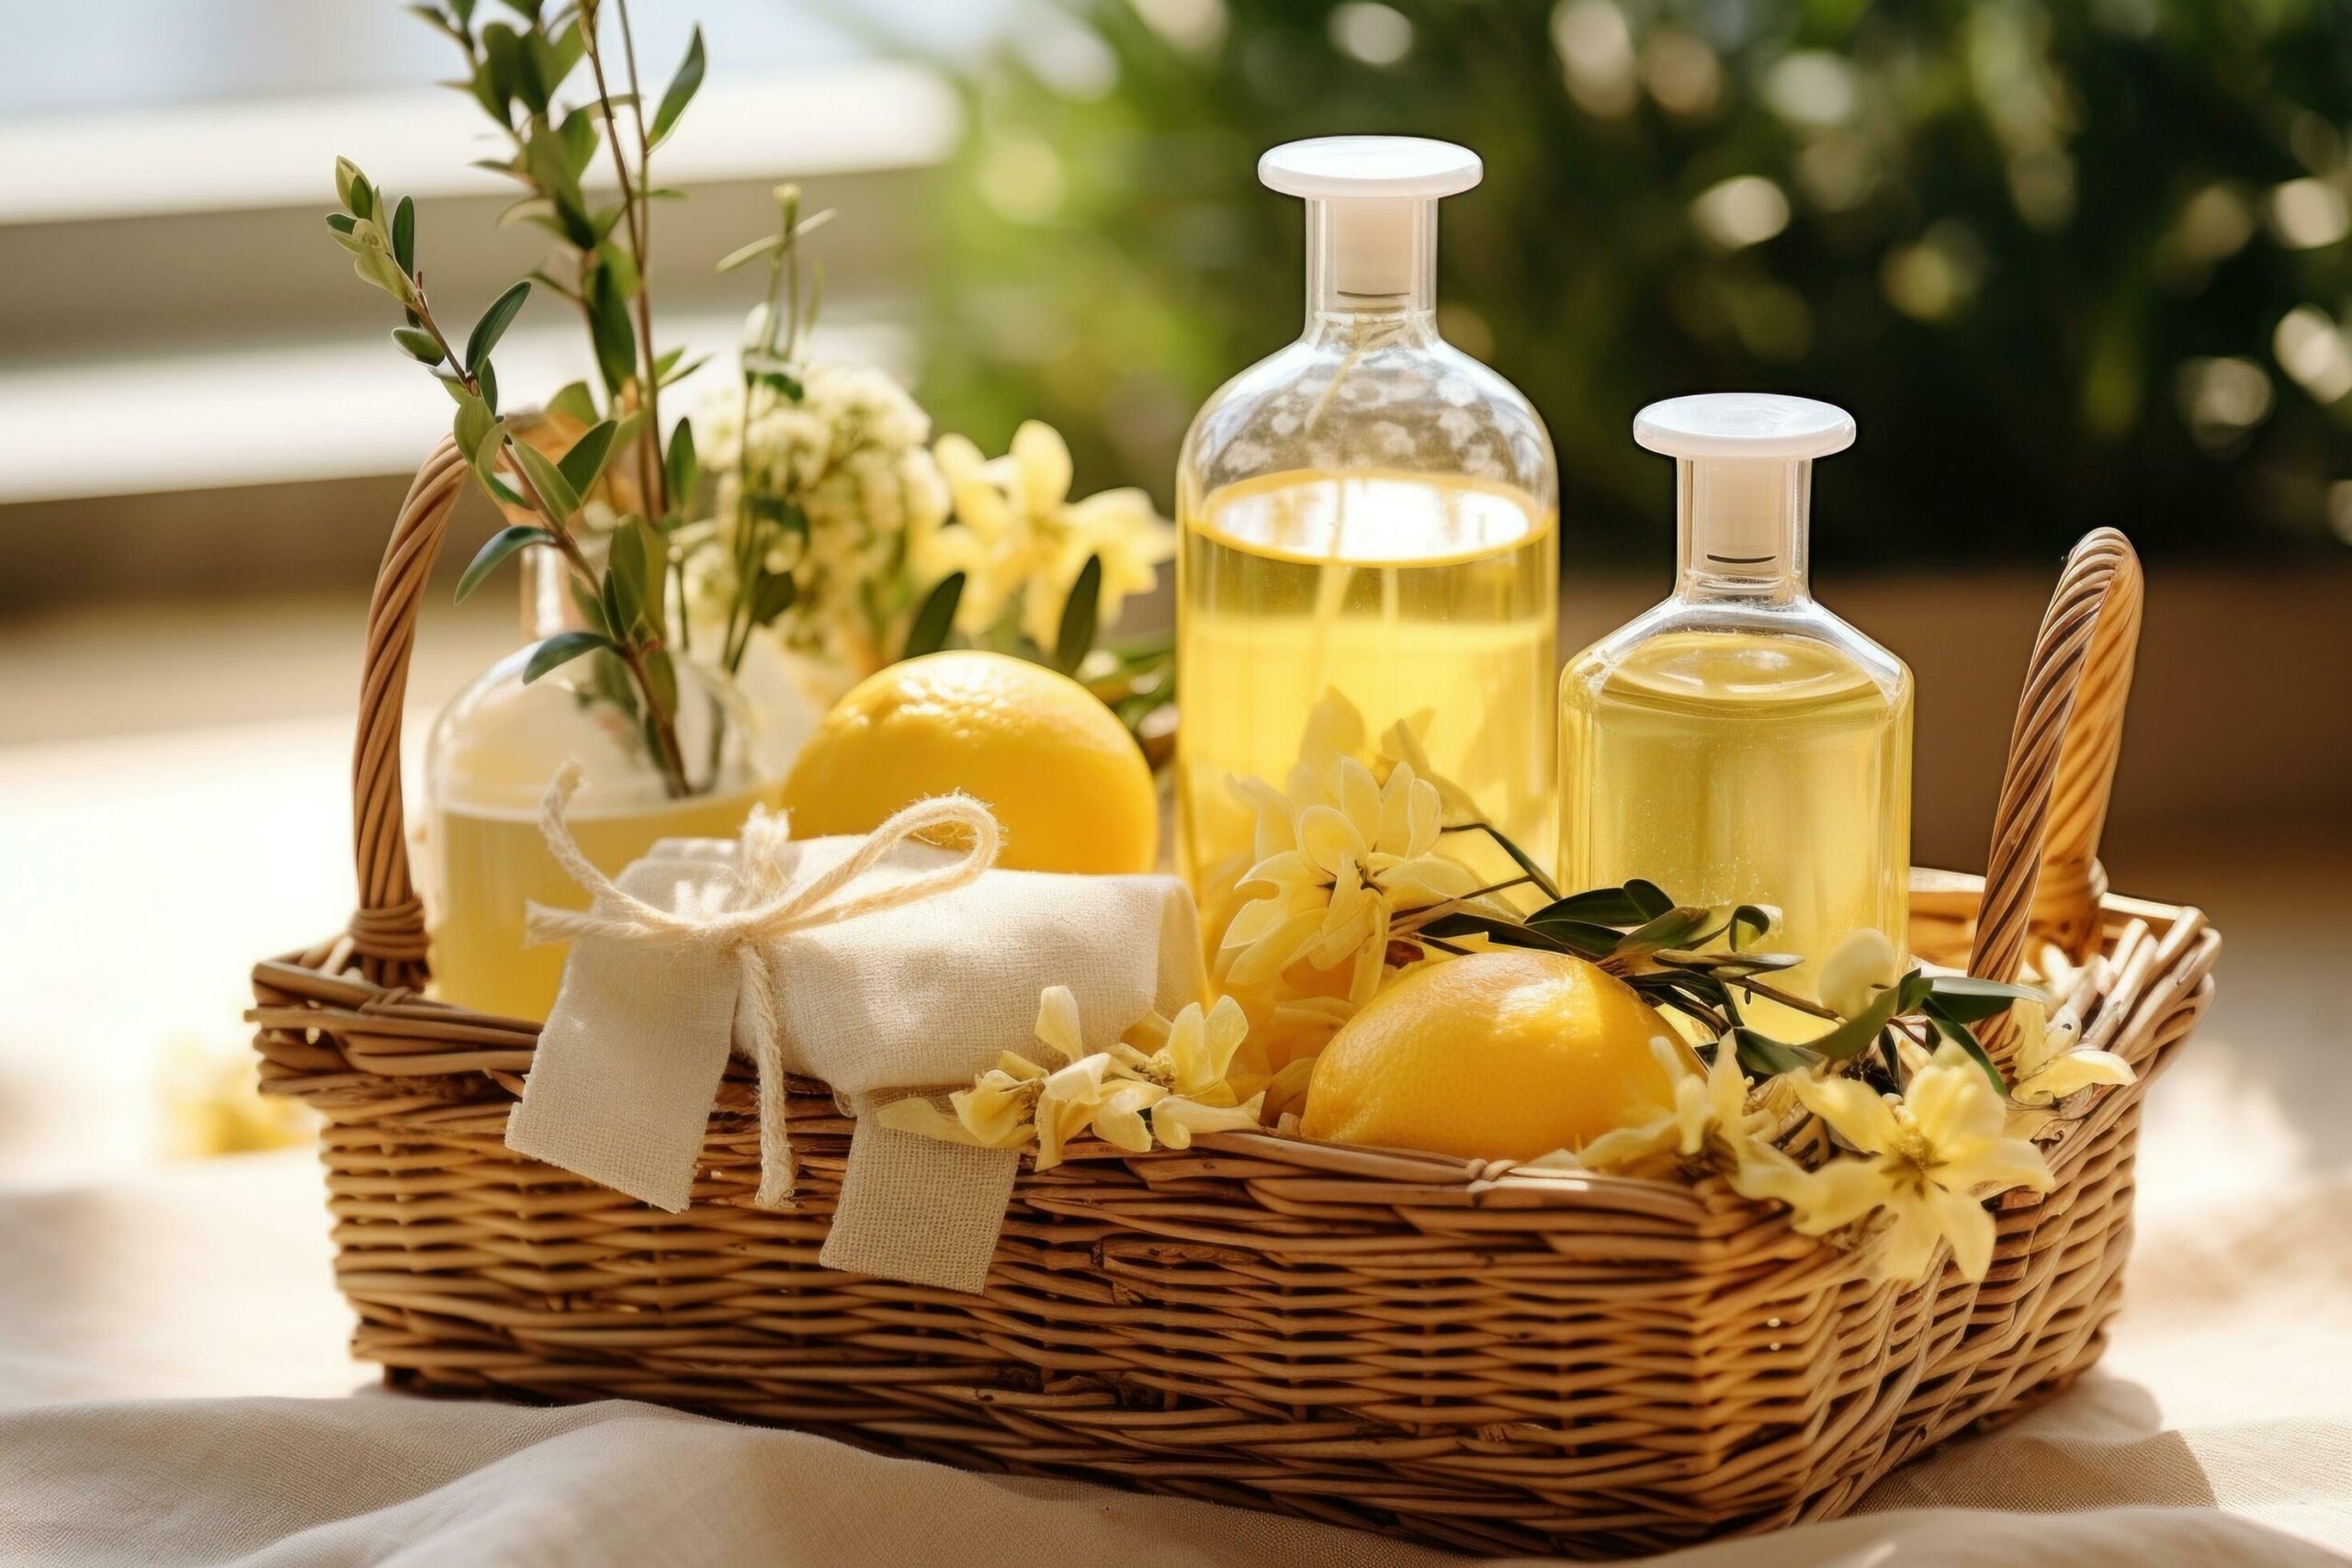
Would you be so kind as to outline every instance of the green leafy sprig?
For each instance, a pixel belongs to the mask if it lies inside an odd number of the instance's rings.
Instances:
[[[720,661],[730,673],[739,670],[754,631],[774,622],[798,601],[798,583],[790,568],[772,570],[767,561],[780,546],[806,547],[810,525],[798,496],[752,485],[750,468],[753,406],[761,389],[794,404],[806,396],[800,356],[802,342],[812,331],[824,289],[821,265],[812,265],[805,296],[799,243],[835,217],[831,208],[803,217],[798,186],[786,184],[774,189],[779,217],[776,230],[721,258],[716,268],[722,275],[764,258],[767,275],[763,301],[741,359],[741,400],[735,471],[735,513],[731,536],[735,592],[728,604]]]
[[[1399,919],[1394,936],[1400,941],[1459,954],[1458,939],[1482,937],[1492,943],[1571,954],[1618,976],[1653,1005],[1671,1009],[1700,1021],[1712,1040],[1733,1043],[1742,1067],[1761,1077],[1839,1061],[1898,1091],[1907,1078],[1901,1047],[1906,1043],[1930,1051],[1939,1040],[1957,1043],[1976,1061],[2000,1093],[2007,1094],[2007,1082],[1973,1029],[2020,1000],[2042,996],[2030,987],[1912,968],[1852,1018],[1778,987],[1765,977],[1804,962],[1802,955],[1757,950],[1777,922],[1777,912],[1760,904],[1710,908],[1680,904],[1652,882],[1639,880],[1558,897],[1524,916],[1496,914],[1460,899]],[[1831,1022],[1831,1030],[1802,1043],[1778,1040],[1748,1023],[1743,1006],[1760,998]],[[1479,891],[1479,897],[1537,879],[1532,873]]]
[[[608,563],[600,574],[579,542],[576,525],[582,504],[641,414],[596,422],[555,459],[518,437],[519,422],[500,413],[498,385],[492,354],[532,292],[528,279],[514,284],[483,312],[458,350],[435,314],[416,257],[413,200],[392,201],[347,160],[337,159],[334,182],[343,208],[327,218],[332,236],[352,255],[357,274],[400,303],[405,320],[391,334],[403,353],[428,368],[456,403],[452,434],[479,484],[499,503],[532,513],[537,521],[509,525],[486,543],[461,577],[457,596],[466,598],[505,558],[533,545],[555,549],[564,561],[589,627],[558,634],[539,643],[526,664],[526,683],[586,653],[610,654],[626,672],[628,705],[639,713],[646,741],[673,798],[691,793],[676,730],[677,673],[665,646],[666,604],[653,563],[661,535],[641,518],[629,519],[615,533]],[[514,484],[498,471],[503,457]]]
[[[706,75],[706,53],[698,27],[650,121],[646,117],[627,0],[609,0],[621,48],[620,73],[608,72],[601,25],[607,0],[549,6],[541,0],[502,0],[515,19],[473,23],[478,0],[426,0],[409,8],[458,45],[465,73],[449,84],[475,99],[512,145],[509,156],[479,160],[475,165],[515,180],[529,193],[508,208],[499,221],[533,223],[553,236],[566,277],[543,265],[529,278],[569,300],[582,314],[613,417],[641,409],[647,417],[635,430],[636,463],[650,516],[663,520],[691,498],[678,493],[662,446],[660,392],[695,368],[678,349],[657,351],[650,310],[651,202],[684,194],[652,185],[651,152],[673,133]],[[593,204],[582,184],[601,151],[607,152],[620,197],[616,204]],[[568,107],[557,98],[564,82],[583,60],[590,68],[594,97]]]

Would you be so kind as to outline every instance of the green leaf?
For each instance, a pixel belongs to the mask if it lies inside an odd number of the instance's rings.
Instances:
[[[579,511],[580,498],[556,463],[526,443],[511,442],[508,450],[557,521],[569,521]]]
[[[1089,557],[1066,600],[1052,658],[1054,667],[1065,674],[1074,674],[1092,647],[1099,628],[1099,600],[1102,569],[1100,555]]]
[[[640,516],[631,518],[620,531],[635,536],[647,564],[648,578],[642,607],[657,640],[666,641],[669,637],[667,577],[671,563],[669,540],[650,520]]]
[[[599,414],[592,394],[584,381],[572,381],[560,389],[546,402],[546,411],[551,414],[567,416],[583,424],[593,424],[598,420]]]
[[[585,496],[591,491],[609,461],[617,427],[614,421],[606,420],[595,424],[578,438],[560,461],[559,468],[576,495]]]
[[[1788,1072],[1809,1068],[1818,1064],[1824,1058],[1816,1049],[1776,1041],[1749,1027],[1740,1026],[1733,1031],[1739,1065],[1757,1077],[1769,1077]]]
[[[633,636],[639,618],[645,614],[652,569],[642,536],[634,527],[616,530],[610,540],[609,570],[606,583],[614,631],[624,638]]]
[[[475,368],[474,375],[481,397],[493,414],[497,412],[499,406],[498,387],[493,366],[489,360],[485,359]]]
[[[1668,948],[1681,949],[1696,945],[1713,922],[1709,910],[1696,907],[1678,906],[1653,918],[1625,935],[1616,950],[1625,955],[1639,955]]]
[[[459,386],[456,389],[458,400],[458,411],[453,423],[453,434],[459,449],[471,462],[480,462],[486,443],[492,433],[496,421],[487,403],[474,393]]]
[[[1762,940],[1775,923],[1777,912],[1767,907],[1743,904],[1733,909],[1728,927],[1728,945],[1736,952],[1745,951],[1752,942]]]
[[[657,364],[656,375],[657,386],[665,389],[692,375],[710,361],[711,355],[701,355],[682,364],[677,363],[675,350],[662,361]]]
[[[1808,1047],[1826,1058],[1842,1060],[1857,1055],[1870,1046],[1898,1011],[1901,998],[1899,987],[1882,990],[1869,1007],[1858,1015],[1844,1021],[1829,1032],[1808,1043]]]
[[[716,265],[715,270],[720,274],[729,273],[778,248],[785,242],[782,234],[769,234],[742,246],[722,257]]]
[[[751,606],[752,618],[756,625],[766,626],[792,607],[797,599],[797,582],[791,573],[763,573],[755,589]]]
[[[576,18],[553,39],[554,59],[554,79],[559,83],[569,75],[584,53],[586,41],[580,19]]]
[[[1531,921],[1555,919],[1589,922],[1607,926],[1633,926],[1675,907],[1668,898],[1662,908],[1648,908],[1634,897],[1630,886],[1594,889],[1565,897],[1543,907],[1531,917]]]
[[[1546,932],[1511,920],[1464,908],[1437,917],[1419,928],[1422,934],[1440,938],[1481,935],[1498,944],[1577,955],[1575,949]]]
[[[1628,879],[1623,887],[1623,893],[1643,920],[1654,919],[1668,913],[1676,907],[1676,901],[1656,884],[1641,878]]]
[[[390,236],[394,257],[403,271],[413,274],[415,270],[414,256],[414,205],[412,197],[403,196],[394,209]]]
[[[1613,953],[1624,939],[1623,933],[1610,926],[1589,921],[1562,918],[1545,913],[1528,919],[1525,923],[1566,949],[1589,959],[1599,959]]]
[[[567,163],[571,179],[577,182],[592,162],[599,145],[597,118],[593,110],[582,107],[575,110],[564,119],[555,134]]]
[[[966,573],[957,570],[944,578],[930,591],[912,619],[900,659],[912,659],[938,651],[944,647],[966,581]]]
[[[589,315],[592,341],[602,377],[609,393],[616,393],[631,382],[635,372],[636,337],[628,313],[627,298],[609,265],[600,264],[590,270],[585,302]]]
[[[456,602],[463,603],[504,559],[525,547],[537,543],[553,543],[553,536],[542,527],[517,525],[504,528],[487,541],[466,569],[458,584],[455,596]]]
[[[1941,1038],[1962,1047],[1988,1077],[1996,1093],[2006,1098],[2008,1092],[2008,1086],[1999,1068],[1979,1039],[1965,1022],[1943,1014],[1932,1004],[1926,1010],[1925,1015]]]
[[[470,371],[479,372],[488,355],[509,327],[529,295],[532,285],[526,279],[514,284],[497,299],[478,321],[469,337],[466,348],[466,367]]]
[[[346,211],[356,217],[365,217],[355,203],[355,191],[365,186],[364,177],[356,164],[346,158],[337,156],[334,161],[334,181],[338,198]]]
[[[665,713],[675,714],[678,705],[679,687],[675,669],[671,655],[664,649],[656,649],[645,656],[643,660],[649,683],[656,705]]]
[[[391,336],[405,354],[429,367],[437,367],[444,361],[440,344],[430,333],[416,328],[402,326],[392,329]]]
[[[702,82],[706,67],[705,47],[700,27],[696,26],[693,30],[686,54],[665,92],[649,131],[650,144],[659,146],[672,131]]]
[[[665,459],[665,473],[667,489],[673,508],[687,509],[699,482],[700,468],[691,421],[681,419],[673,430]]]
[[[336,212],[326,215],[327,225],[340,237],[351,236],[358,220],[346,212]]]
[[[1972,1025],[1995,1017],[2018,1000],[2041,1000],[2046,1007],[2051,999],[2046,993],[2032,987],[1964,976],[1942,976],[1927,978],[1927,993],[1936,1010],[1951,1020]]]
[[[609,640],[597,633],[582,630],[573,630],[556,634],[537,645],[525,667],[524,682],[528,684],[559,667],[583,654],[614,647]]]

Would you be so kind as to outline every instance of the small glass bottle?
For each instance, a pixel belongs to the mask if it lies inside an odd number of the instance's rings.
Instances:
[[[1548,434],[1524,397],[1490,369],[1442,340],[1433,308],[1438,198],[1473,187],[1482,170],[1475,153],[1442,142],[1395,137],[1338,137],[1276,147],[1259,164],[1266,186],[1306,199],[1307,315],[1301,338],[1228,381],[1197,413],[1180,457],[1178,802],[1182,870],[1212,911],[1250,860],[1252,819],[1227,781],[1250,774],[1281,785],[1297,760],[1310,714],[1329,692],[1351,702],[1374,739],[1399,720],[1415,726],[1433,768],[1465,787],[1487,816],[1535,856],[1548,857],[1553,820],[1552,679],[1556,648],[1555,469]],[[1496,881],[1511,873],[1490,843],[1461,836],[1464,859],[1492,855]]]
[[[526,684],[523,673],[537,640],[577,623],[559,558],[548,549],[524,552],[523,630],[529,643],[492,665],[446,705],[433,726],[426,750],[430,959],[436,998],[486,1013],[538,1021],[551,1009],[567,952],[563,944],[525,945],[525,905],[582,908],[587,898],[548,852],[537,824],[540,802],[552,777],[568,758],[581,761],[583,780],[566,814],[571,832],[592,863],[615,875],[664,837],[733,837],[754,805],[775,803],[782,783],[753,747],[755,726],[731,684],[694,660],[679,658],[677,728],[690,793],[672,797],[635,716],[626,674],[608,654],[582,656]]]
[[[1763,945],[1806,960],[1771,982],[1810,1001],[1819,959],[1860,927],[1883,931],[1899,954],[1906,946],[1913,707],[1908,668],[1809,596],[1807,548],[1812,461],[1851,445],[1856,426],[1845,412],[1813,400],[1746,393],[1679,398],[1645,408],[1634,422],[1636,442],[1677,459],[1679,567],[1673,595],[1577,656],[1561,680],[1561,886],[1573,891],[1646,878],[1684,905],[1774,905],[1781,918]],[[1778,1039],[1810,1039],[1828,1025],[1798,1010],[1762,1001],[1746,1010],[1750,1022]]]

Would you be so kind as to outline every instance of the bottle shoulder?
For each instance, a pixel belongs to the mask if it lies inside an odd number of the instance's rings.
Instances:
[[[1196,500],[1224,487],[1265,475],[1296,469],[1336,471],[1374,468],[1455,475],[1523,491],[1543,513],[1557,504],[1556,469],[1548,432],[1526,398],[1491,368],[1431,335],[1383,337],[1376,332],[1359,335],[1310,334],[1237,374],[1202,406],[1187,433],[1180,459],[1180,491]]]
[[[1914,685],[1912,672],[1901,659],[1815,602],[1804,599],[1782,604],[1668,598],[1595,642],[1569,660],[1563,673],[1563,694],[1593,693],[1615,684],[1654,687],[1662,692],[1712,692],[1762,699],[1849,693],[1866,685],[1888,709],[1909,709]]]

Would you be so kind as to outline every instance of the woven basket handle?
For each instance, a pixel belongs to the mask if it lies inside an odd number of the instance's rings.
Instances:
[[[401,771],[401,718],[418,611],[454,507],[463,490],[468,466],[452,440],[445,437],[420,468],[402,503],[375,583],[368,618],[358,723],[353,760],[354,845],[360,901],[349,925],[352,949],[363,976],[381,986],[418,987],[427,978],[427,940],[422,903],[415,893],[407,851]]]
[[[2097,853],[2110,795],[2143,613],[2143,580],[2136,556],[2122,533],[2100,527],[2073,548],[2039,630],[2008,750],[1969,974],[2007,982],[2018,978],[2030,936],[2057,942],[2080,961],[2095,949],[2099,931],[2099,905],[2108,888]]]

